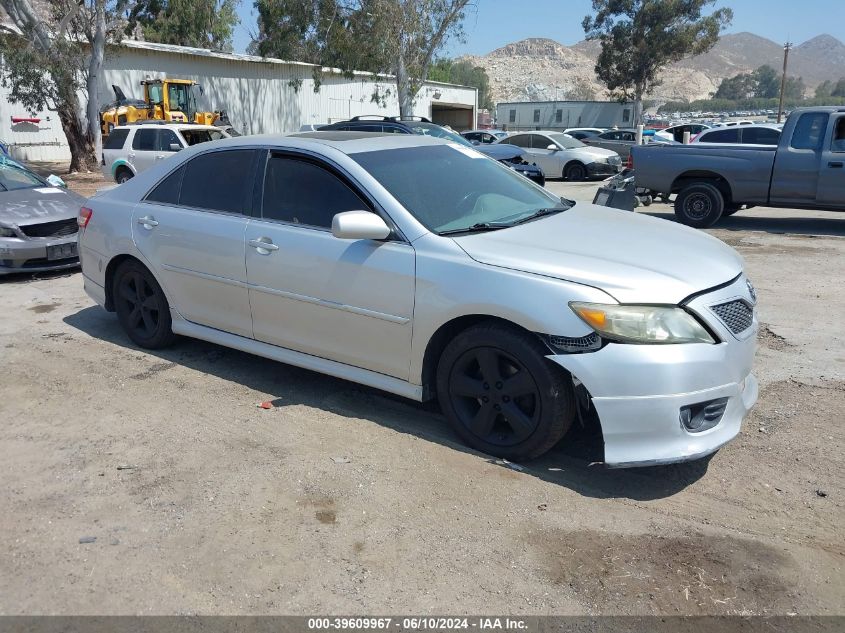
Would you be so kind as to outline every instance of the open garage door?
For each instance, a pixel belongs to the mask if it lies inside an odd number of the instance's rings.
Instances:
[[[459,132],[476,128],[473,118],[474,109],[471,105],[460,104],[432,103],[432,109],[431,118],[432,122],[441,125],[447,125]]]

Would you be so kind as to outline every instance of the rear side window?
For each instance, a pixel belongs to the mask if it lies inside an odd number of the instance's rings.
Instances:
[[[801,115],[794,130],[790,145],[793,149],[810,150],[818,151],[821,147],[828,118],[827,113],[807,113]]]
[[[748,127],[742,128],[742,144],[749,144],[777,145],[781,134],[776,130],[770,128]]]
[[[129,129],[115,129],[109,134],[103,146],[103,149],[115,150],[123,148],[125,141],[129,133]]]
[[[507,143],[520,147],[525,148],[530,148],[531,146],[530,135],[516,135],[507,139]]]
[[[156,147],[156,139],[158,130],[154,129],[140,129],[136,131],[132,144],[132,148],[139,151],[155,151]]]
[[[179,204],[183,206],[233,213],[244,213],[248,197],[252,189],[252,163],[254,155],[254,150],[230,150],[207,153],[194,158],[187,163],[182,181]]]
[[[179,201],[179,194],[185,168],[186,167],[182,166],[159,183],[146,197],[147,201],[176,205]]]
[[[831,142],[831,150],[834,152],[845,152],[845,117],[839,117]]]
[[[728,129],[720,130],[713,132],[706,133],[701,137],[700,142],[709,143],[739,143],[739,138],[740,130],[735,127]]]
[[[365,210],[369,208],[348,185],[331,172],[313,163],[293,158],[281,156],[271,156],[266,168],[262,209],[262,218],[321,228],[330,228],[335,214],[345,211],[356,210]]]
[[[171,145],[176,145],[180,148],[182,148],[182,144],[179,140],[174,131],[169,129],[160,129],[158,137],[158,150],[164,152],[179,151],[171,148]]]

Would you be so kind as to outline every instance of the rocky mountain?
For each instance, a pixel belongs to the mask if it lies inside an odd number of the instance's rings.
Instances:
[[[528,101],[539,100],[605,98],[607,92],[595,76],[594,67],[601,45],[594,41],[582,41],[570,47],[546,38],[529,38],[500,47],[484,56],[468,57],[476,64],[485,68],[490,78],[494,101]],[[778,69],[782,67],[783,45],[751,33],[743,33],[724,35],[714,48],[707,53],[669,66],[662,74],[662,85],[655,89],[651,97],[660,100],[705,99],[716,91],[722,79],[751,71],[766,63]],[[845,75],[845,44],[831,35],[820,35],[793,48],[790,54],[789,74],[802,77],[810,91],[826,79],[836,80]]]

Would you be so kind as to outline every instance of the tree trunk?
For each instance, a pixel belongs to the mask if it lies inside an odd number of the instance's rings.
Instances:
[[[80,105],[75,92],[71,91],[65,91],[64,100],[58,107],[57,112],[64,132],[68,142],[71,158],[69,173],[84,171],[90,171],[98,166],[94,147],[89,136],[87,128],[80,119]]]
[[[397,96],[399,104],[399,110],[400,118],[404,118],[413,116],[414,100],[415,95],[411,94],[412,88],[403,56],[399,55],[396,77],[397,89]]]
[[[86,86],[88,101],[87,108],[88,136],[95,153],[101,144],[101,132],[99,110],[99,81],[103,63],[106,35],[105,10],[104,0],[95,0],[95,27],[90,56]]]

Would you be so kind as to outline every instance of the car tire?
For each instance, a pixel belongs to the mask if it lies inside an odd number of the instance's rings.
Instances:
[[[122,184],[130,180],[133,176],[132,172],[129,169],[123,168],[117,172],[115,179],[118,184]]]
[[[573,182],[579,182],[587,179],[587,171],[585,166],[579,162],[572,162],[565,167],[563,175],[564,179]]]
[[[128,260],[119,266],[114,276],[112,290],[113,301],[119,322],[131,340],[140,347],[147,349],[158,349],[166,347],[176,339],[173,332],[169,304],[162,289],[148,269],[136,260]]]
[[[723,214],[725,203],[724,197],[720,190],[710,183],[695,183],[686,187],[679,192],[676,198],[674,208],[678,221],[694,228],[708,228],[717,222]]]
[[[554,366],[545,357],[549,352],[534,335],[496,322],[489,322],[474,326],[457,335],[446,348],[439,360],[436,379],[438,400],[442,410],[456,432],[467,445],[485,453],[516,461],[532,459],[542,455],[559,442],[571,426],[575,413],[572,383],[565,371]]]

